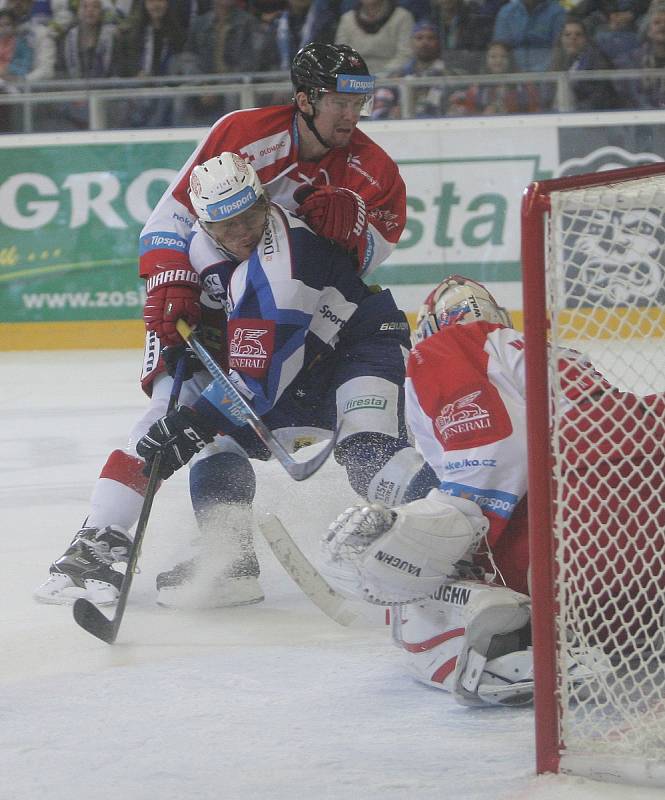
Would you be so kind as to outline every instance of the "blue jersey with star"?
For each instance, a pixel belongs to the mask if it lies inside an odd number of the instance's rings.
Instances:
[[[194,234],[190,249],[190,259],[200,273],[204,290],[213,301],[224,305],[227,312],[227,332],[230,377],[259,416],[266,414],[303,370],[334,352],[339,343],[353,341],[354,336],[363,338],[382,324],[405,324],[389,292],[373,293],[356,274],[352,258],[336,245],[317,235],[298,217],[272,203],[267,225],[260,241],[248,259],[238,264],[226,257],[218,260],[210,257],[210,238],[203,230]],[[220,410],[224,407],[219,388],[211,383],[194,406],[195,410],[214,417],[221,432],[231,432],[236,424]]]

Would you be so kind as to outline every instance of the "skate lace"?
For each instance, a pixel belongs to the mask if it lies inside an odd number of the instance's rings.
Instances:
[[[90,553],[95,560],[105,565],[111,564],[119,561],[126,562],[127,556],[128,548],[120,545],[111,546],[103,540],[95,539],[82,538],[81,543]]]

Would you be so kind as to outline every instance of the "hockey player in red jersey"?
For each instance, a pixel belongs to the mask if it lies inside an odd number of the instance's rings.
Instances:
[[[378,145],[356,127],[362,113],[369,114],[374,82],[362,57],[349,46],[312,43],[301,49],[293,59],[291,71],[295,104],[231,112],[216,122],[167,190],[146,222],[140,237],[140,274],[147,281],[146,328],[153,334],[148,343],[144,384],[148,382],[158,362],[159,347],[182,344],[174,325],[179,317],[194,325],[200,320],[200,282],[187,257],[187,243],[196,218],[188,198],[189,177],[193,167],[224,151],[237,152],[250,163],[273,200],[304,218],[315,232],[334,241],[352,256],[359,275],[365,276],[386,259],[398,242],[406,220],[406,189],[396,164]]]
[[[458,275],[445,279],[428,297],[418,316],[416,338],[407,366],[406,395],[407,422],[426,461],[433,467],[441,484],[423,498],[390,510],[377,503],[349,508],[334,522],[324,540],[327,574],[340,588],[373,602],[406,604],[393,615],[393,637],[406,652],[410,670],[420,681],[450,691],[464,705],[529,703],[532,692],[532,660],[529,648],[529,560],[526,503],[527,474],[524,345],[522,335],[512,328],[508,315],[482,285]],[[634,554],[652,549],[658,526],[665,527],[662,492],[653,492],[653,453],[665,457],[662,446],[664,407],[661,397],[640,398],[612,387],[580,353],[562,350],[558,366],[565,381],[566,415],[589,416],[588,397],[602,395],[603,431],[597,436],[579,437],[567,444],[570,467],[562,495],[565,501],[571,487],[583,480],[588,464],[603,458],[614,473],[630,458],[639,463],[643,453],[649,452],[638,500],[635,487],[619,489],[606,501],[609,513],[619,515],[622,504],[644,504],[640,529],[599,530],[595,535],[614,541],[607,553],[629,563]],[[603,592],[616,592],[622,587],[600,583],[598,574],[580,574],[578,578],[597,599],[598,617],[589,621],[596,631],[595,643],[602,646],[618,621],[601,618]],[[579,526],[579,506],[564,507],[569,533],[582,548],[595,546]],[[651,433],[629,436],[630,420],[648,416]],[[583,665],[573,663],[570,670],[582,675]]]

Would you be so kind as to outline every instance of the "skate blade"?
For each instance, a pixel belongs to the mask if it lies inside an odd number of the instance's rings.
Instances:
[[[157,604],[161,607],[177,610],[205,610],[235,607],[260,603],[265,599],[257,579],[252,577],[232,579],[224,582],[223,586],[203,589],[195,584],[161,588],[158,593]]]
[[[60,605],[68,605],[73,604],[75,600],[86,595],[85,589],[75,584],[71,577],[63,573],[51,573],[46,581],[38,587],[33,593],[34,599],[40,603]]]
[[[117,601],[117,591],[112,592],[105,590],[100,591],[96,590],[91,591],[88,589],[71,585],[61,588],[53,587],[49,590],[44,590],[40,587],[32,594],[36,601],[43,604],[60,605],[72,605],[79,599],[85,599],[99,606],[107,606],[114,605]]]

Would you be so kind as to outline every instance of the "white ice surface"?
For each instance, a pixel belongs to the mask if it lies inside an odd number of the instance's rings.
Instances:
[[[167,482],[156,498],[137,575],[117,643],[109,647],[75,625],[69,607],[37,605],[30,595],[82,522],[93,481],[110,450],[124,445],[126,434],[147,403],[136,383],[141,354],[134,351],[89,352],[0,354],[0,530],[0,800],[347,800],[448,800],[649,800],[664,797],[659,790],[613,786],[565,776],[534,777],[533,712],[529,710],[459,708],[446,694],[416,684],[403,673],[399,653],[390,643],[388,630],[375,622],[352,630],[339,627],[311,604],[281,569],[263,542],[258,543],[266,603],[242,609],[195,613],[170,612],[155,606],[154,576],[173,564],[195,530],[183,471]],[[279,513],[309,557],[316,559],[319,533],[355,497],[334,462],[306,483],[294,483],[277,464],[258,464],[257,510]]]

